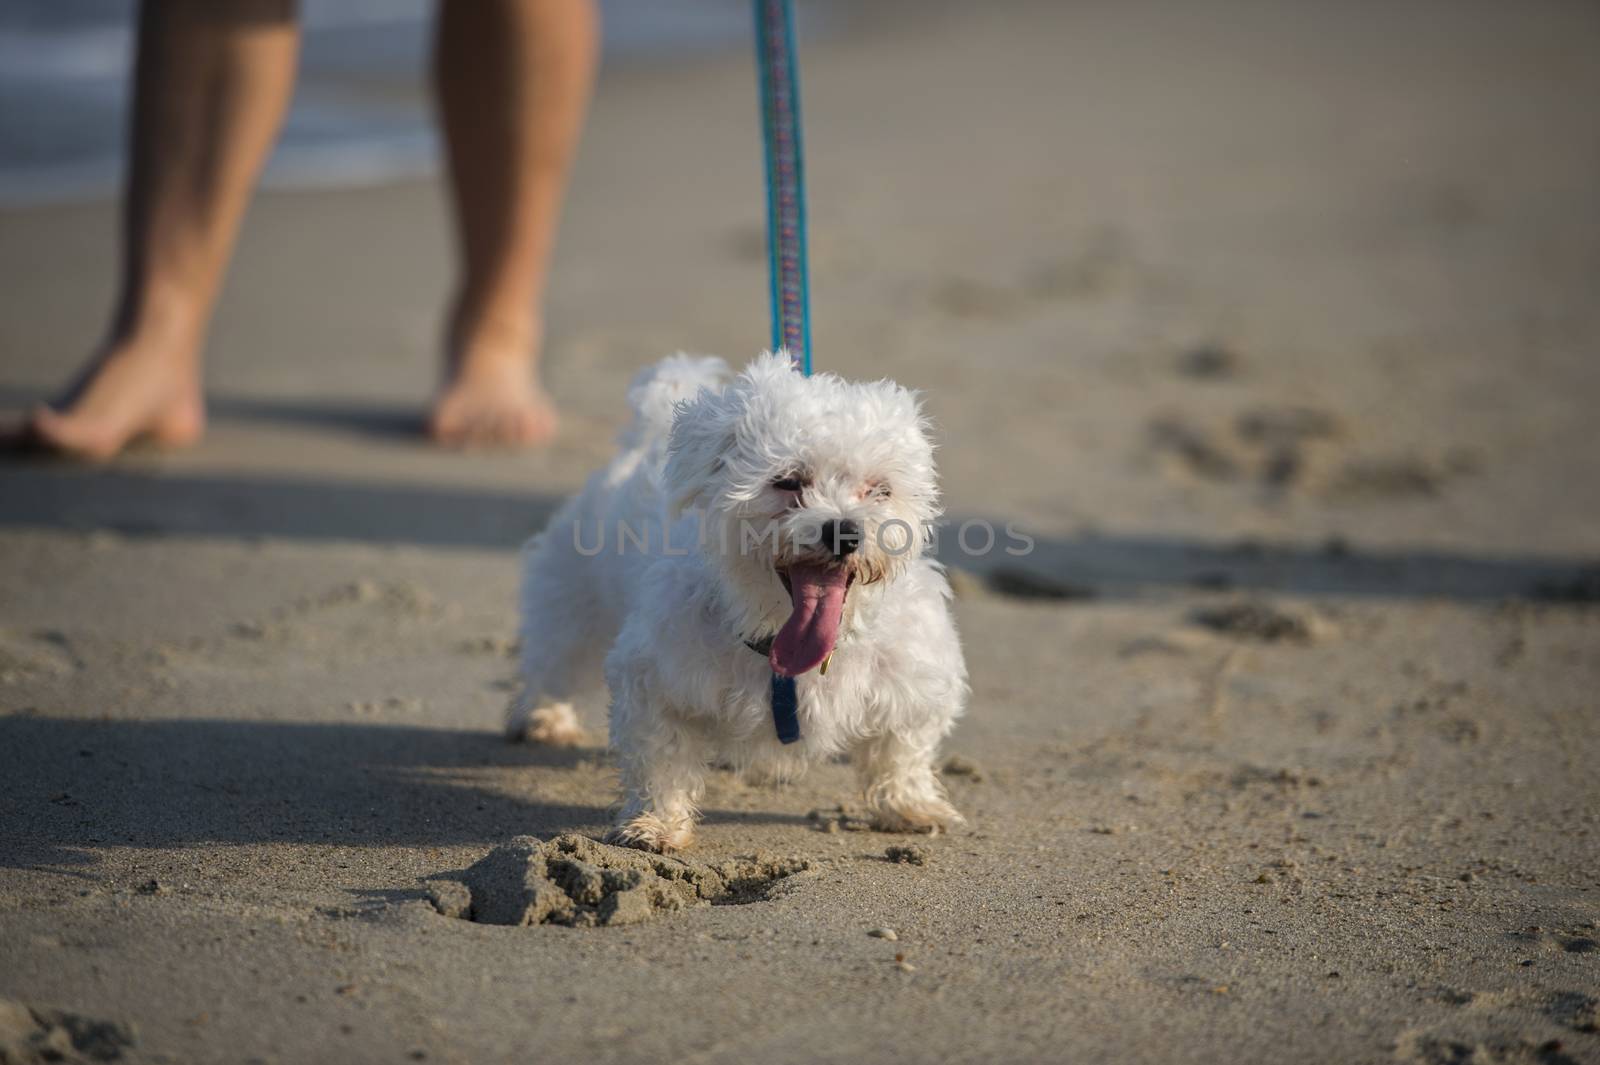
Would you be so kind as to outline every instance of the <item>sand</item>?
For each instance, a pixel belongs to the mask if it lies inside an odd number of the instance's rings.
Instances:
[[[819,366],[922,388],[936,423],[951,518],[1011,522],[1036,544],[1026,557],[968,558],[946,537],[975,692],[945,777],[968,826],[933,840],[854,831],[850,771],[832,764],[779,791],[715,775],[692,863],[796,859],[810,868],[741,904],[683,906],[619,928],[486,925],[446,885],[513,838],[600,834],[616,781],[604,750],[511,747],[497,733],[511,673],[517,545],[607,455],[633,369],[678,347],[740,356],[767,336],[751,73],[743,57],[609,69],[584,148],[551,297],[550,384],[567,415],[559,441],[530,457],[435,454],[416,439],[452,257],[436,184],[266,196],[255,205],[212,340],[213,429],[201,448],[87,469],[40,462],[0,464],[0,1059],[54,1048],[144,1062],[641,1061],[1600,1061],[1599,492],[1593,426],[1600,385],[1600,158],[1593,135],[1600,11],[1583,4],[1411,2],[1374,7],[1222,1],[1211,4],[882,5],[805,52]],[[112,280],[114,208],[98,204],[0,214],[0,403],[17,407],[49,392],[92,343]]]

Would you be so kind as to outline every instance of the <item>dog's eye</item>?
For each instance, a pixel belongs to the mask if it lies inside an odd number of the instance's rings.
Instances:
[[[892,493],[888,484],[880,482],[869,486],[866,493],[867,497],[873,500],[880,501],[884,501],[892,498]]]
[[[798,492],[805,486],[803,481],[799,476],[791,475],[776,479],[772,483],[773,488],[782,492]]]

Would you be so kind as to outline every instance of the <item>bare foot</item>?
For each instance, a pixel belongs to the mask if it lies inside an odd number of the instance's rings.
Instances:
[[[556,408],[536,380],[535,361],[539,339],[536,330],[482,329],[474,337],[455,346],[449,377],[429,417],[429,433],[439,444],[464,448],[520,448],[543,444],[554,436],[557,423]]]
[[[109,459],[137,440],[168,447],[188,446],[199,439],[204,430],[204,406],[195,348],[198,339],[190,333],[170,331],[163,334],[112,345],[86,372],[61,403],[36,408],[24,430],[28,444],[68,456],[96,461]]]

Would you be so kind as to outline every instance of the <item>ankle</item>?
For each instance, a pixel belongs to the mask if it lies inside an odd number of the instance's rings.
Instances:
[[[113,322],[106,346],[107,351],[145,352],[166,359],[183,362],[187,368],[197,368],[200,344],[206,319],[202,304],[184,292],[152,288],[125,302]]]
[[[514,311],[473,309],[462,306],[452,315],[448,340],[451,360],[458,364],[462,361],[490,358],[496,361],[517,361],[531,363],[536,359],[542,335],[542,322],[535,312],[518,308]]]

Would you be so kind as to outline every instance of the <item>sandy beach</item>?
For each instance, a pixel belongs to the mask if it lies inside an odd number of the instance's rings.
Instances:
[[[198,448],[89,466],[9,458],[0,464],[0,1061],[263,1062],[1533,1062],[1600,1063],[1600,470],[1594,434],[1600,393],[1599,8],[1572,2],[1215,3],[873,4],[807,41],[804,62],[818,367],[919,388],[936,425],[948,516],[1026,530],[1033,553],[968,557],[946,539],[974,692],[945,776],[968,825],[932,840],[853,831],[851,771],[832,764],[781,790],[714,776],[693,861],[792,860],[802,870],[735,904],[695,906],[628,927],[502,927],[444,916],[428,893],[515,836],[603,833],[616,775],[602,746],[560,752],[506,744],[498,728],[513,678],[518,547],[610,452],[633,371],[678,348],[746,359],[768,338],[758,124],[746,55],[619,61],[605,71],[582,152],[550,294],[547,381],[566,419],[553,446],[527,455],[451,455],[421,441],[453,251],[438,183],[263,194],[253,208],[210,341],[210,432]],[[0,409],[48,397],[95,341],[114,277],[116,205],[92,203],[0,211]],[[911,842],[925,863],[890,861],[885,848]]]

